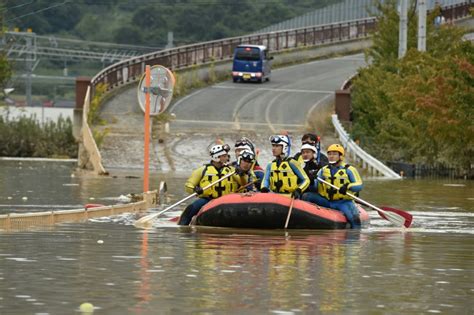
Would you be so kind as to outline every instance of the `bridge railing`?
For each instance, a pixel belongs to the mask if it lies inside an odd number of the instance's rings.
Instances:
[[[160,64],[174,71],[191,66],[206,64],[213,62],[232,60],[234,48],[241,44],[251,44],[266,45],[271,52],[279,52],[290,49],[314,46],[363,38],[367,37],[375,25],[375,17],[360,20],[294,29],[276,32],[249,35],[206,42],[178,47],[147,54],[114,64],[102,70],[91,81],[92,92],[93,96],[95,86],[100,83],[106,83],[110,90],[136,80],[142,76],[146,64]]]

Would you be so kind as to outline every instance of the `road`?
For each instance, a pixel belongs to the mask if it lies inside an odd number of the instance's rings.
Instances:
[[[197,90],[169,106],[168,111],[176,115],[176,119],[170,123],[170,133],[164,138],[164,142],[159,144],[156,138],[152,145],[151,166],[157,170],[172,170],[189,172],[193,168],[205,163],[209,159],[207,147],[219,138],[232,145],[241,136],[246,136],[255,141],[261,152],[260,157],[262,165],[271,159],[268,141],[269,136],[282,130],[290,131],[299,146],[299,140],[306,127],[306,120],[312,115],[317,115],[324,105],[333,101],[335,90],[339,89],[343,82],[360,68],[366,65],[363,55],[358,54],[307,63],[274,70],[271,81],[262,84],[254,83],[233,83],[231,80]],[[104,166],[108,168],[141,168],[142,145],[140,119],[136,119],[136,88],[129,88],[105,104],[103,113],[109,122],[110,131],[101,150]],[[130,108],[123,109],[124,104]]]

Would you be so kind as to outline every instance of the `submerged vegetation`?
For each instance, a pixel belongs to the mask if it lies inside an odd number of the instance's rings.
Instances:
[[[20,118],[13,120],[0,116],[0,156],[19,157],[34,157],[57,158],[76,158],[78,153],[78,146],[74,138],[72,128],[72,123],[70,119],[65,119],[61,117],[56,122],[48,121],[43,125],[34,117],[29,117],[21,116]]]
[[[455,166],[465,174],[472,176],[472,157],[474,153],[474,62],[474,46],[471,42],[462,40],[463,30],[447,24],[436,27],[433,22],[439,11],[434,11],[428,16],[427,37],[427,52],[419,52],[416,48],[417,14],[413,11],[409,13],[408,51],[404,58],[398,60],[398,16],[395,0],[380,4],[380,9],[383,14],[379,19],[378,29],[374,36],[374,46],[367,51],[367,56],[372,62],[371,66],[361,70],[358,77],[354,80],[352,97],[354,122],[351,133],[371,153],[383,160],[434,165],[442,164]]]

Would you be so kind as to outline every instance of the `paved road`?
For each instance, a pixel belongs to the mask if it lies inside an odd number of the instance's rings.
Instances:
[[[268,136],[281,130],[288,130],[298,140],[304,131],[307,118],[311,114],[317,115],[321,105],[334,100],[334,91],[339,88],[345,80],[366,64],[362,54],[318,61],[274,70],[271,81],[262,84],[225,82],[198,90],[172,104],[168,110],[176,115],[176,120],[170,124],[170,133],[160,145],[156,139],[152,142],[151,167],[160,170],[188,171],[204,163],[208,160],[207,147],[218,138],[232,145],[242,134],[253,139],[261,150],[260,160],[263,165],[271,159]],[[132,168],[141,168],[143,142],[141,136],[142,129],[140,112],[136,110],[136,89],[132,87],[127,89],[106,103],[102,114],[108,119],[110,131],[101,150],[104,166],[108,168],[121,167]]]
[[[334,59],[322,60],[300,65],[275,70],[271,81],[263,84],[253,83],[234,83],[230,81],[199,90],[171,106],[169,110],[176,114],[177,120],[171,124],[172,130],[208,130],[211,126],[215,129],[230,130],[257,130],[272,133],[282,129],[292,131],[304,129],[307,116],[318,109],[318,105],[333,98],[335,90],[339,88],[344,80],[355,72],[357,68],[365,64],[362,54]]]

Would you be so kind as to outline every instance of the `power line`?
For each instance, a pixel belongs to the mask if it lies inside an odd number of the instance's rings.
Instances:
[[[57,7],[64,5],[72,1],[70,0],[66,0],[61,3],[57,3],[51,6],[41,9],[33,11],[11,19],[7,20],[6,22],[14,21],[15,20],[28,16],[41,12]]]
[[[18,8],[26,5],[32,4],[35,0],[32,0],[32,1],[18,5],[13,6],[11,7],[5,8],[1,10],[0,11],[1,12],[7,10]]]

